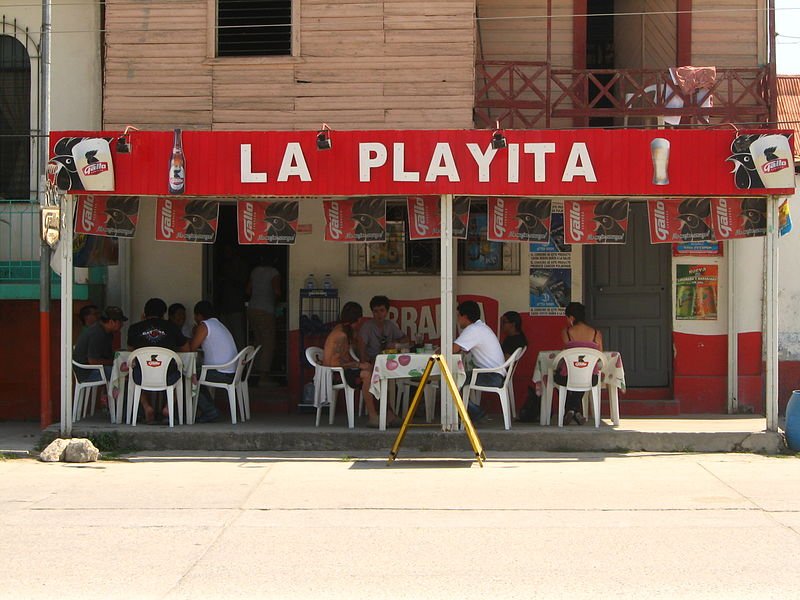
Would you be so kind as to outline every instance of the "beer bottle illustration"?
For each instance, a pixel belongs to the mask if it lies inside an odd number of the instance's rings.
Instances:
[[[183,194],[185,191],[185,158],[182,146],[182,132],[180,128],[175,128],[174,135],[173,148],[169,165],[168,188],[170,194]]]

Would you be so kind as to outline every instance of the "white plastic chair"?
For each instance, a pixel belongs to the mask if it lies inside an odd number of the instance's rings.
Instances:
[[[501,366],[494,368],[477,368],[473,369],[470,381],[463,389],[462,397],[465,403],[470,401],[471,394],[474,392],[490,392],[498,394],[501,404],[504,420],[505,430],[511,429],[511,417],[509,388],[512,384],[513,375],[517,361],[524,348],[518,348],[511,355]],[[503,384],[499,387],[480,385],[476,384],[478,375],[485,373],[498,373],[502,374],[505,369],[505,375]],[[480,396],[478,396],[476,404],[480,405]]]
[[[393,409],[397,415],[404,417],[408,410],[411,397],[411,385],[417,386],[420,381],[414,381],[409,378],[396,379],[397,385],[395,405]],[[428,381],[424,392],[426,419],[426,423],[432,423],[435,416],[436,399],[436,395],[440,386],[440,381],[439,377],[434,375]]]
[[[204,385],[210,388],[218,388],[226,390],[228,398],[232,424],[236,424],[237,391],[241,386],[243,369],[245,360],[245,356],[248,351],[247,347],[239,352],[232,360],[223,364],[213,365],[203,365],[201,371],[198,381],[198,396],[200,387]],[[210,381],[207,378],[208,372],[212,370],[223,372],[231,367],[235,367],[234,376],[230,383]],[[238,396],[240,413],[245,415],[244,403],[244,399],[240,393]],[[195,421],[197,406],[197,399],[195,396],[192,403],[192,420]]]
[[[553,362],[557,370],[563,359],[567,369],[567,380],[566,385],[555,384],[559,393],[558,426],[563,427],[567,391],[577,391],[584,392],[591,391],[593,412],[595,420],[595,428],[600,426],[600,405],[601,373],[597,373],[596,385],[591,384],[596,367],[599,362],[600,370],[605,364],[605,356],[601,351],[590,348],[579,348],[564,349],[555,357]]]
[[[509,399],[511,411],[512,418],[516,420],[516,404],[514,387],[513,378],[509,385]],[[522,358],[527,350],[527,346],[523,346],[521,350],[514,363],[513,368],[514,372],[515,372]],[[513,377],[514,373],[511,373]]]
[[[345,395],[348,423],[348,428],[354,428],[355,414],[355,389],[349,386],[345,378],[344,367],[329,367],[322,364],[324,353],[323,348],[313,346],[306,349],[306,357],[308,361],[315,369],[314,382],[314,403],[316,407],[316,426],[319,426],[322,410],[326,405],[329,409],[329,424],[333,424],[334,420],[337,400],[339,391],[343,391]],[[339,383],[333,383],[333,373],[338,373],[341,380]]]
[[[248,346],[245,349],[245,353],[242,374],[238,390],[241,400],[243,411],[240,415],[242,421],[249,420],[250,416],[249,383],[249,379],[254,363],[254,359],[262,347],[259,345],[258,347]]]
[[[183,424],[183,366],[180,356],[176,353],[168,349],[160,347],[144,347],[131,351],[128,361],[130,371],[129,385],[133,385],[134,395],[133,403],[129,408],[129,420],[132,426],[136,426],[139,405],[142,390],[151,391],[166,391],[169,422],[170,427],[174,427],[174,414],[173,407],[175,399],[174,394],[176,389],[178,398],[177,406],[178,410],[179,424]],[[168,367],[174,361],[177,367],[179,375],[176,382],[171,385],[167,383]],[[141,383],[137,384],[133,377],[133,368],[137,362],[141,371]]]
[[[103,365],[90,365],[79,363],[73,360],[73,373],[75,380],[75,385],[73,399],[73,421],[77,421],[86,416],[88,407],[87,394],[91,394],[91,415],[94,415],[96,403],[97,388],[104,385],[108,391],[108,381],[106,377]],[[88,371],[97,371],[100,378],[92,381],[86,381],[80,382],[76,369],[82,369]],[[108,393],[108,406],[112,423],[116,422],[115,409],[115,404]],[[89,374],[81,375],[81,379],[85,379],[92,376]]]

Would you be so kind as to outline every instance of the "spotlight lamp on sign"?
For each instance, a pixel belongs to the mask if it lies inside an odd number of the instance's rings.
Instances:
[[[499,121],[496,121],[496,127],[493,133],[491,144],[492,148],[496,150],[504,148],[507,148],[507,140],[503,132],[500,128]]]
[[[132,146],[130,132],[133,131],[138,131],[139,129],[133,126],[126,126],[126,127],[122,134],[117,138],[116,147],[116,152],[119,154],[127,154],[132,152]]]
[[[317,150],[330,150],[332,147],[332,143],[330,135],[331,128],[327,124],[323,123],[322,128],[318,131],[316,139]]]

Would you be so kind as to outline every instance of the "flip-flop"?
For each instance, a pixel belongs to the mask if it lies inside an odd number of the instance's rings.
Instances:
[[[563,419],[563,425],[566,426],[572,423],[574,419],[574,415],[575,415],[574,411],[570,410],[565,413]]]

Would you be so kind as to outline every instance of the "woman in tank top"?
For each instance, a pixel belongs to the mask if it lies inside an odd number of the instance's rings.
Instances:
[[[585,308],[583,304],[576,302],[570,302],[565,310],[565,316],[569,325],[563,329],[561,335],[565,349],[583,347],[603,351],[602,333],[585,322]],[[568,425],[574,422],[580,425],[584,424],[586,420],[582,412],[582,402],[583,392],[568,391],[565,406],[564,425]],[[562,385],[566,385],[566,367],[563,363],[558,366],[557,373],[553,376],[556,383]],[[599,377],[596,372],[594,377]]]

